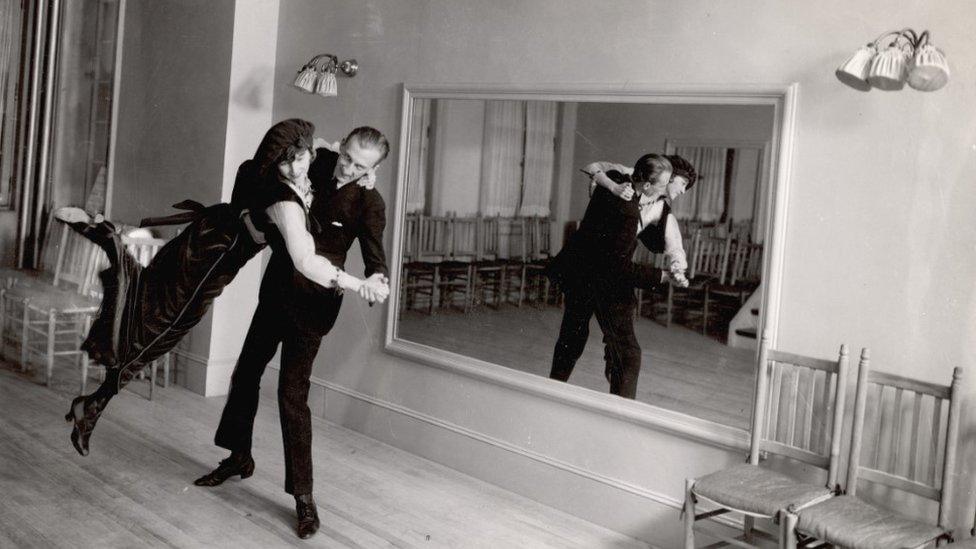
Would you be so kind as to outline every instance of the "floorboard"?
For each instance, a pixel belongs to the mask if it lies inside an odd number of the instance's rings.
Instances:
[[[667,328],[643,316],[635,322],[635,331],[642,350],[642,369],[638,383],[637,400],[719,423],[745,429],[749,427],[754,387],[754,351],[729,347],[721,342],[677,324]],[[411,310],[401,314],[398,337],[504,366],[547,377],[562,315],[558,307],[504,306],[498,309],[480,307],[466,314],[453,309],[439,309],[433,315]],[[609,386],[604,374],[602,335],[595,318],[591,321],[589,341],[569,380],[571,384],[606,393]]]
[[[37,374],[16,372],[11,365],[0,362],[0,527],[0,547],[244,547],[390,547],[413,548],[449,547],[636,548],[645,544],[330,423],[313,418],[316,495],[323,527],[316,536],[303,542],[294,535],[294,500],[284,493],[280,430],[275,402],[263,399],[256,419],[254,454],[257,466],[254,476],[246,480],[233,479],[212,489],[193,486],[192,480],[212,468],[226,454],[211,443],[224,398],[205,398],[178,387],[157,390],[154,401],[145,400],[145,382],[136,382],[113,401],[93,434],[90,456],[79,457],[71,446],[63,416],[77,387],[77,371],[59,367],[52,388],[41,385]]]

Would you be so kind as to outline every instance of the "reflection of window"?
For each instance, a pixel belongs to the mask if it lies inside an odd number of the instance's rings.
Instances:
[[[0,207],[10,207],[12,203],[13,186],[15,165],[15,140],[18,125],[17,92],[22,42],[21,38],[24,24],[22,8],[18,0],[0,0]]]
[[[414,102],[412,114],[407,171],[407,190],[406,209],[407,213],[422,212],[425,208],[427,197],[429,130],[431,114],[431,99],[419,99]]]
[[[482,159],[481,212],[488,215],[518,216],[547,216],[549,212],[550,196],[552,187],[554,163],[554,149],[557,115],[557,102],[543,102],[489,101],[486,105],[484,155]]]
[[[53,153],[51,173],[52,191],[51,201],[57,206],[68,204],[83,206],[91,212],[103,212],[105,207],[108,152],[110,133],[118,22],[118,0],[102,0],[98,2],[66,2],[61,24],[62,32],[58,74],[59,87],[54,133]]]
[[[699,176],[695,186],[672,204],[672,210],[682,225],[682,233],[688,237],[698,228],[708,227],[718,236],[730,233],[747,241],[762,243],[765,230],[765,207],[763,203],[768,144],[764,142],[736,141],[683,140],[666,142],[667,153],[681,155],[694,166]]]

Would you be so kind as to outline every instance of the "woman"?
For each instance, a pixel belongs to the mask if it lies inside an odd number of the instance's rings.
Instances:
[[[80,455],[87,455],[90,435],[107,402],[145,366],[171,350],[205,313],[212,302],[233,279],[242,266],[267,244],[285,247],[297,264],[310,265],[315,274],[309,278],[321,284],[364,293],[364,282],[337,269],[321,256],[298,258],[298,247],[281,237],[275,224],[275,204],[289,201],[298,202],[306,213],[311,201],[311,189],[305,172],[294,169],[297,164],[307,165],[309,156],[314,158],[313,125],[305,120],[291,119],[276,124],[264,136],[253,159],[244,162],[238,170],[231,202],[205,207],[189,200],[176,205],[188,213],[143,220],[142,226],[190,223],[179,235],[166,244],[144,268],[123,248],[117,229],[107,220],[93,220],[79,208],[60,208],[55,215],[104,249],[111,265],[99,274],[105,291],[100,310],[82,346],[92,360],[107,367],[105,380],[95,392],[74,398],[65,420],[75,423],[70,438]],[[371,184],[371,178],[364,177],[360,184]]]

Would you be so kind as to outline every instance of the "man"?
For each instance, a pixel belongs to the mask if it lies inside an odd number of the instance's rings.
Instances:
[[[671,276],[681,281],[688,266],[681,233],[676,218],[671,212],[671,203],[680,196],[692,188],[697,179],[697,172],[687,160],[678,155],[665,155],[672,167],[672,174],[666,185],[655,187],[652,193],[641,198],[643,205],[641,209],[642,227],[638,237],[649,250],[655,253],[664,253]],[[591,177],[591,190],[598,185],[604,187],[623,200],[631,200],[634,195],[631,178],[634,169],[623,165],[604,161],[589,164],[581,170]]]
[[[311,165],[307,151],[280,168],[284,180],[310,182],[310,188],[295,187],[296,194],[304,196],[309,228],[306,233],[300,204],[293,202],[277,205],[271,216],[285,242],[287,253],[273,252],[261,284],[259,302],[232,377],[230,391],[215,438],[215,444],[232,452],[215,470],[194,482],[200,486],[216,486],[235,474],[245,478],[251,475],[255,464],[250,454],[254,419],[258,404],[260,376],[281,343],[278,397],[285,458],[285,491],[295,497],[298,518],[297,533],[303,540],[317,532],[319,521],[312,493],[311,416],[307,403],[313,361],[323,337],[330,331],[338,315],[343,296],[339,288],[356,288],[361,296],[371,302],[385,300],[389,293],[387,265],[382,240],[385,223],[385,203],[378,192],[356,184],[357,180],[370,174],[390,151],[387,139],[374,128],[363,127],[353,130],[342,143],[338,152],[319,147]],[[342,282],[350,277],[342,271],[348,250],[358,238],[368,279],[360,285]],[[339,269],[338,276],[316,281],[316,262]]]
[[[567,381],[588,340],[590,317],[595,315],[604,334],[606,371],[611,393],[635,399],[640,366],[640,348],[634,333],[633,321],[635,302],[633,288],[652,288],[667,279],[669,272],[634,263],[632,257],[640,234],[641,240],[653,250],[664,247],[668,215],[660,215],[656,222],[647,213],[667,191],[672,174],[671,161],[660,155],[650,154],[639,158],[629,178],[617,172],[606,174],[633,186],[628,199],[619,199],[609,190],[610,186],[599,174],[595,178],[598,183],[578,229],[550,265],[549,276],[562,287],[566,297],[564,314],[553,357],[550,378]],[[687,285],[682,265],[672,262],[670,277],[679,285]],[[686,185],[679,181],[669,191],[677,196]],[[611,180],[614,186],[621,184]]]

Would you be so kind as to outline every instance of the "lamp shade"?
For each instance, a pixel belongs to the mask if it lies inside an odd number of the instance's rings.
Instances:
[[[904,48],[895,44],[893,44],[877,54],[872,61],[867,80],[874,87],[888,91],[903,89],[909,61],[909,54]]]
[[[306,66],[301,70],[299,71],[293,84],[296,87],[307,93],[315,93],[316,82],[317,78],[317,71],[312,67]]]
[[[948,81],[950,74],[948,64],[944,54],[937,48],[929,43],[918,48],[908,70],[908,83],[912,88],[922,91],[934,91],[943,87]]]
[[[850,58],[837,68],[835,72],[838,79],[845,84],[860,91],[870,91],[871,85],[867,80],[872,60],[878,50],[872,45],[868,45],[857,50]]]
[[[316,83],[314,93],[324,97],[328,97],[337,96],[337,84],[335,74],[327,69],[319,73]]]

